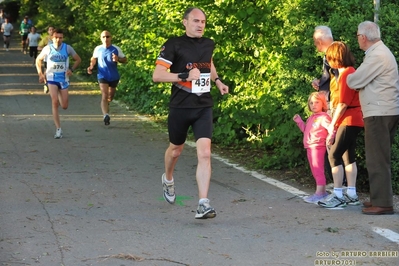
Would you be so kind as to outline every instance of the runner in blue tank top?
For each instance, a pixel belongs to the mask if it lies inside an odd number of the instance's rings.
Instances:
[[[98,72],[97,77],[100,88],[102,94],[101,107],[103,115],[103,120],[106,126],[110,124],[109,107],[109,103],[113,100],[120,77],[117,67],[118,63],[126,63],[127,59],[123,52],[118,46],[111,44],[112,38],[112,34],[108,31],[103,31],[101,34],[102,45],[95,47],[93,54],[90,61],[90,65],[87,69],[88,74],[92,74],[92,71],[97,62],[98,66]]]
[[[79,66],[81,59],[75,51],[70,45],[63,43],[63,32],[60,28],[53,31],[53,43],[45,46],[39,55],[36,60],[36,66],[39,77],[39,83],[46,83],[48,87],[52,102],[52,110],[53,118],[56,128],[56,133],[54,138],[58,139],[62,138],[62,132],[60,122],[58,109],[60,104],[63,109],[68,109],[68,98],[69,76],[71,76],[74,70]],[[45,58],[47,58],[47,67],[45,73],[43,73],[42,65]],[[74,59],[74,63],[72,67],[69,66],[69,59],[70,55]]]

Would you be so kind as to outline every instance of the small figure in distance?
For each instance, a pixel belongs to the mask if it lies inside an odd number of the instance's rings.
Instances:
[[[47,33],[43,34],[43,36],[41,36],[41,39],[38,45],[38,49],[40,52],[43,48],[44,47],[49,44],[52,43],[52,36],[54,29],[54,27],[53,26],[49,26],[47,30]]]
[[[35,62],[38,54],[38,44],[40,40],[41,37],[39,33],[36,32],[36,30],[35,26],[31,26],[31,31],[28,35],[27,40],[27,44],[29,47],[29,53],[30,57],[33,57],[33,66],[35,66]]]
[[[101,104],[101,108],[103,115],[103,120],[105,125],[110,125],[109,104],[113,99],[115,95],[116,89],[120,79],[120,76],[117,67],[119,63],[126,63],[127,59],[121,48],[113,44],[112,43],[112,36],[110,32],[105,30],[101,33],[100,38],[103,44],[95,47],[93,54],[90,60],[90,64],[87,70],[87,74],[92,74],[92,71],[97,62],[98,66],[98,72],[97,77],[100,88],[102,95]]]
[[[4,22],[5,23],[1,24],[1,31],[3,34],[4,48],[7,50],[5,51],[9,51],[11,36],[11,34],[13,30],[13,25],[9,22],[9,18],[7,17],[4,18]]]
[[[20,29],[19,32],[21,36],[21,53],[22,51],[25,55],[26,54],[28,49],[27,40],[28,35],[32,26],[29,22],[29,17],[27,16],[26,15],[20,25]]]

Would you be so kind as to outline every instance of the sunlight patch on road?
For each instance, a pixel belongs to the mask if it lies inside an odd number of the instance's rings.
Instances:
[[[44,85],[38,85],[42,87],[39,89],[14,89],[0,90],[0,96],[4,96],[31,95],[40,95],[47,96],[50,94],[44,94],[43,91],[42,86]],[[101,95],[101,94],[100,90],[79,90],[75,87],[68,90],[68,94],[73,95]],[[33,86],[38,84],[31,85],[33,84],[24,84],[26,85]]]
[[[0,74],[0,77],[15,77],[20,76],[24,77],[31,76],[37,76],[37,74],[21,73],[14,73],[10,74]]]
[[[102,117],[101,113],[100,115],[60,115],[60,118],[62,118],[62,120],[73,121],[98,121],[99,117]],[[12,115],[2,114],[2,117],[12,118],[17,120],[28,119],[41,118],[45,118],[52,119],[52,115],[50,114],[30,114],[16,115]],[[131,115],[120,114],[122,115],[112,116],[111,115],[112,121],[139,121],[143,120],[138,116],[133,114]]]

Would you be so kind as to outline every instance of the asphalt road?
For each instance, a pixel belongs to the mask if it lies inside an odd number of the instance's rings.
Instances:
[[[248,172],[217,157],[212,160],[213,172],[209,197],[218,214],[215,219],[201,220],[194,219],[198,199],[195,179],[196,153],[194,148],[186,146],[176,168],[175,177],[177,201],[173,206],[163,201],[161,180],[164,152],[169,142],[165,130],[115,102],[111,104],[111,126],[104,126],[99,106],[100,96],[96,86],[84,84],[74,79],[70,89],[70,104],[68,110],[60,112],[64,138],[57,140],[53,138],[55,130],[51,115],[50,97],[44,94],[30,57],[21,53],[14,41],[11,51],[0,50],[0,265],[84,266],[89,265],[109,266],[136,265],[306,265],[399,265],[399,224],[398,205],[394,215],[380,216],[361,215],[361,206],[352,206],[339,210],[328,210],[303,202],[300,196],[311,191],[296,190],[288,186],[281,188],[272,184],[273,180],[253,172]]]

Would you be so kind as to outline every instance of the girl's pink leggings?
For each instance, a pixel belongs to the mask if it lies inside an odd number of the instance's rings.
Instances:
[[[307,156],[309,163],[311,171],[316,182],[316,185],[320,186],[324,186],[326,185],[326,181],[324,167],[326,148],[327,147],[314,147],[310,148],[307,148]]]

